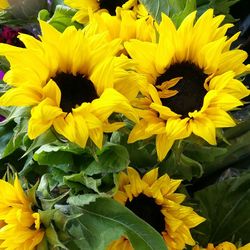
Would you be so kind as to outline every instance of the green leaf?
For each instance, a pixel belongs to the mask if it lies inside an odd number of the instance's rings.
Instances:
[[[86,175],[83,170],[79,173],[74,174],[66,176],[65,177],[65,172],[63,178],[60,182],[69,187],[71,191],[71,193],[75,194],[82,193],[86,194],[95,192],[96,193],[101,194],[105,193],[110,196],[111,195],[115,192],[115,189],[117,185],[116,180],[116,175],[111,173],[112,174],[97,175],[93,177],[91,176]]]
[[[12,123],[13,124],[8,123],[10,124],[4,125],[0,124],[0,158],[3,158],[5,150],[5,148],[8,143],[12,137],[13,135],[13,127],[16,126]]]
[[[220,169],[226,168],[226,167],[235,165],[236,164],[240,161],[250,156],[250,150],[249,152],[250,142],[250,131],[249,131],[239,136],[234,138],[228,141],[231,143],[226,148],[227,150],[225,154],[220,155],[216,157],[214,162],[208,162],[204,164],[204,169],[207,174],[208,174],[214,171],[218,171]],[[245,166],[241,166],[244,167],[249,167],[249,163]]]
[[[139,250],[166,250],[167,248],[163,239],[162,236],[149,225],[131,212],[129,209],[110,198],[99,198],[94,202],[82,208],[72,207],[72,214],[81,213],[83,214],[77,219],[76,219],[69,229],[69,231],[75,239],[74,242],[77,244],[76,240],[79,240],[83,246],[87,246],[89,250],[102,250],[106,248],[112,240],[118,239],[121,235],[125,235],[130,241],[134,249]]]
[[[78,28],[82,27],[81,25],[75,22],[72,22],[72,17],[75,15],[76,11],[66,6],[62,5],[57,5],[55,11],[53,15],[48,21],[51,25],[61,32],[63,32],[67,27],[71,25],[75,25]]]
[[[50,130],[48,130],[41,135],[35,139],[33,141],[29,148],[27,150],[25,154],[23,155],[25,156],[32,152],[34,149],[38,149],[37,148],[46,144],[49,144],[55,142],[57,139],[54,133],[49,129]]]
[[[215,16],[216,15],[222,14],[226,16],[224,22],[232,22],[236,21],[230,14],[230,7],[234,5],[236,3],[240,1],[241,0],[200,0],[202,1],[197,1],[197,7],[199,15],[200,15],[208,9],[210,8],[214,9]]]
[[[165,1],[155,0],[140,0],[140,2],[144,5],[151,16],[159,23],[161,20],[161,14],[162,12],[168,15],[169,15],[170,11],[170,7],[169,0]]]
[[[180,26],[182,22],[185,18],[187,16],[192,12],[196,10],[196,0],[187,0],[186,3],[185,8],[182,10],[173,14],[171,18],[176,25],[176,27],[179,27]],[[176,0],[175,2],[177,2]]]
[[[157,164],[157,155],[156,153],[154,140],[150,139],[129,144],[127,143],[129,131],[128,131],[124,128],[118,131],[114,132],[113,131],[110,141],[113,143],[123,145],[128,150],[130,161],[130,166],[134,167],[141,170],[142,172],[148,169],[149,170],[150,169]],[[145,162],[147,163],[145,166]]]
[[[18,119],[16,118],[20,118],[29,117],[30,115],[30,108],[24,107],[13,107],[9,108],[10,107],[6,108],[5,107],[5,112],[4,117],[5,115],[6,119],[0,123],[3,125],[6,124],[11,121],[14,120]]]
[[[56,203],[57,203],[69,194],[69,191],[66,191],[68,192],[64,192],[63,194],[57,196],[57,197],[50,199],[40,198],[41,203],[43,210],[46,210],[44,211],[52,209]]]
[[[161,13],[165,13],[167,15],[171,17],[177,26],[178,27],[183,19],[189,14],[196,9],[196,0],[177,0],[179,1],[173,0],[168,0],[164,1],[158,0],[140,0],[141,3],[145,6],[148,11],[154,18],[157,22],[161,22]]]
[[[190,181],[194,178],[200,178],[203,174],[203,168],[201,164],[199,162],[192,159],[182,154],[178,156],[174,153],[172,153],[169,158],[165,161],[164,161],[159,164],[161,174],[162,173],[167,173],[171,176],[177,178],[179,178]]]
[[[0,69],[5,72],[9,70],[10,66],[9,61],[5,58],[7,57],[1,56],[0,57]]]
[[[27,123],[28,123],[27,119],[23,118],[25,119],[21,119],[21,120],[16,126],[13,131],[14,132],[11,139],[9,141],[5,148],[4,153],[3,151],[2,157],[5,157],[11,154],[18,148],[22,145],[23,145],[24,140],[27,135]]]
[[[205,245],[209,242],[218,243],[228,240],[234,239],[234,243],[241,240],[243,244],[249,243],[250,227],[250,219],[249,215],[250,207],[250,172],[248,171],[237,177],[234,177],[214,184],[202,190],[195,193],[194,197],[200,204],[201,212],[198,213],[208,219],[197,229],[199,232],[196,239],[203,245]]]
[[[184,148],[184,151],[186,155],[190,158],[195,160],[201,163],[214,163],[217,158],[225,155],[228,151],[228,149],[224,147],[212,146],[204,145],[200,145],[195,143],[187,142]]]
[[[48,21],[50,17],[50,14],[48,10],[44,9],[43,9],[39,11],[38,16],[38,20]]]
[[[68,186],[73,189],[77,187],[79,188],[77,189],[81,189],[81,185],[82,186],[86,187],[96,192],[97,193],[99,193],[99,189],[98,188],[101,184],[101,179],[95,179],[86,175],[87,174],[82,171],[79,173],[73,174],[69,176],[65,176],[63,182]]]
[[[57,167],[60,165],[60,167],[65,168],[69,168],[74,165],[73,161],[73,157],[71,153],[60,151],[60,148],[61,147],[48,144],[41,146],[34,154],[33,158],[41,165],[46,165],[50,166]]]
[[[88,175],[100,174],[101,173],[105,174],[110,173],[117,173],[121,171],[127,167],[129,163],[129,155],[127,149],[123,146],[110,143],[108,143],[98,152],[97,153],[97,160],[94,161],[86,168],[85,173]]]
[[[98,197],[99,199],[100,195],[98,194],[83,194],[85,195],[80,195],[72,196],[67,199],[67,203],[74,206],[82,206],[90,204],[91,202],[95,202]]]

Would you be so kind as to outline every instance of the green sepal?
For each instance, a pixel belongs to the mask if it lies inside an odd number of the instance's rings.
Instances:
[[[65,192],[60,195],[59,195],[55,198],[49,198],[51,199],[40,197],[39,198],[41,202],[42,209],[45,210],[52,209],[56,203],[58,203],[60,201],[69,194],[69,190]],[[39,192],[40,188],[38,188],[38,195],[40,194]]]
[[[68,250],[68,249],[64,244],[63,245],[59,239],[58,235],[53,225],[51,223],[50,226],[46,228],[45,233],[47,239],[52,248],[52,249],[57,248],[64,250]]]
[[[37,245],[37,250],[49,250],[49,245],[48,241],[46,237],[44,237],[41,242]]]
[[[27,195],[29,199],[32,203],[34,205],[38,206],[38,205],[36,197],[36,193],[39,183],[39,181],[37,181],[35,185],[34,185],[29,189],[26,191]]]

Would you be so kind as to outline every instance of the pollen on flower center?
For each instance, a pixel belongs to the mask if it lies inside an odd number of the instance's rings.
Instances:
[[[138,195],[140,196],[134,198],[131,202],[128,200],[125,205],[128,208],[132,211],[139,217],[145,221],[149,224],[156,230],[160,233],[164,231],[165,229],[165,223],[164,216],[161,212],[161,206],[157,205],[154,198],[151,198],[143,194]]]
[[[183,118],[187,117],[189,112],[193,111],[198,110],[202,107],[203,103],[203,99],[207,92],[204,87],[204,83],[207,76],[199,67],[194,64],[190,62],[180,62],[182,63],[177,63],[170,66],[165,72],[165,73],[159,76],[156,81],[156,86],[160,85],[166,81],[170,80],[177,77],[182,77],[182,79],[173,87],[169,90],[177,90],[178,92],[177,94],[171,97],[167,98],[161,98],[162,104],[168,107],[177,114],[181,114]]]
[[[76,75],[64,73],[63,72],[56,75],[56,76],[52,78],[56,83],[60,89],[61,93],[61,99],[60,106],[63,111],[68,113],[71,112],[72,108],[76,108],[76,105],[80,105],[84,102],[90,102],[97,98],[98,98],[95,88],[92,82],[84,76],[79,74]]]
[[[115,9],[116,11],[116,7],[121,7],[125,2],[126,4],[127,0],[100,0],[100,8],[103,9],[107,9],[111,15],[115,15],[116,14]]]

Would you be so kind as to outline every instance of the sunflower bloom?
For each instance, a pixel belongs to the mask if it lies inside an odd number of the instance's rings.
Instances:
[[[138,118],[128,101],[134,99],[140,88],[136,86],[141,80],[141,76],[135,72],[135,67],[131,60],[124,56],[120,57],[114,57],[120,49],[120,40],[116,39],[111,42],[107,42],[106,34],[91,35],[84,30],[77,30],[71,25],[62,34],[45,22],[40,22],[42,32],[41,41],[25,34],[19,35],[19,39],[25,44],[26,48],[19,48],[5,44],[0,44],[0,54],[6,56],[10,63],[11,67],[4,77],[4,81],[12,87],[0,98],[0,106],[32,106],[28,129],[28,135],[30,139],[34,139],[53,126],[56,131],[70,141],[84,148],[89,137],[100,149],[102,147],[103,133],[114,131],[125,125],[121,122],[110,122],[110,115],[115,112],[124,114],[129,119],[136,122]]]
[[[138,113],[142,119],[134,128],[129,137],[130,143],[156,135],[156,147],[159,160],[163,160],[175,141],[188,137],[192,133],[202,138],[212,145],[216,145],[216,128],[223,128],[235,126],[235,122],[227,112],[243,104],[242,99],[250,94],[250,92],[236,77],[250,70],[250,66],[243,63],[247,57],[247,53],[238,49],[230,50],[231,43],[237,39],[239,33],[228,39],[225,34],[231,23],[219,27],[225,16],[213,17],[213,10],[209,9],[195,23],[196,11],[186,17],[180,27],[176,29],[170,18],[162,13],[162,21],[158,27],[159,39],[157,43],[130,40],[124,44],[128,53],[138,64],[139,71],[147,77],[148,85],[144,90],[144,97],[137,100],[134,105],[139,109]]]
[[[0,10],[3,10],[9,7],[9,2],[6,0],[1,0],[0,3]]]
[[[237,248],[233,243],[228,242],[225,242],[221,243],[215,247],[214,248],[214,244],[211,243],[210,242],[206,248],[202,248],[198,246],[193,247],[193,250],[249,250],[250,248],[250,243],[247,244],[241,247]]]
[[[121,172],[119,178],[119,189],[113,198],[127,207],[157,230],[162,235],[169,250],[180,250],[184,248],[186,244],[191,245],[195,245],[195,242],[191,236],[190,229],[202,223],[205,219],[194,212],[191,207],[183,206],[181,204],[185,198],[185,194],[175,193],[182,180],[173,180],[166,174],[158,178],[158,169],[153,169],[147,173],[141,178],[139,174],[135,169],[128,166],[127,173]],[[133,250],[127,239],[123,237],[118,240],[113,242],[108,248],[110,250],[116,250],[120,249]]]
[[[90,19],[89,23],[87,27],[93,30],[97,33],[108,31],[109,39],[112,40],[118,38],[122,39],[122,43],[131,39],[138,39],[136,40],[155,42],[156,38],[156,35],[153,18],[143,18],[137,19],[136,13],[130,10],[125,10],[118,8],[116,16],[112,16],[107,12],[90,13]]]
[[[40,217],[39,213],[33,212],[31,208],[32,204],[23,190],[16,175],[13,185],[3,180],[0,180],[0,193],[1,197],[0,204],[0,249],[11,249],[15,250],[22,249],[32,250],[42,241],[44,234],[43,230],[40,227]]]
[[[89,21],[89,13],[90,11],[95,12],[100,12],[105,11],[111,14],[111,15],[115,15],[116,13],[116,9],[120,7],[121,7],[126,10],[129,10],[138,5],[139,5],[138,0],[119,0],[115,1],[105,0],[97,1],[99,0],[64,0],[64,3],[72,8],[74,8],[78,10],[74,17],[73,18],[74,21],[85,24]],[[140,13],[142,13],[141,7],[140,9]]]

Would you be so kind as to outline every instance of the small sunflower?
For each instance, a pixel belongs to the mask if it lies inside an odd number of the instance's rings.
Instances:
[[[110,122],[109,118],[112,113],[122,113],[135,122],[138,118],[128,100],[135,98],[138,92],[137,84],[142,77],[135,72],[134,65],[126,56],[118,57],[113,56],[120,50],[120,40],[117,39],[107,43],[106,34],[90,35],[84,30],[77,30],[71,25],[62,34],[45,22],[40,21],[42,35],[40,41],[31,36],[24,34],[19,35],[19,39],[25,44],[26,48],[19,48],[5,44],[0,44],[0,54],[6,56],[10,63],[10,70],[4,75],[4,81],[12,87],[0,98],[0,106],[31,106],[31,116],[28,126],[28,135],[30,139],[34,139],[53,126],[56,131],[72,142],[84,147],[89,137],[100,149],[102,147],[103,133],[114,131],[123,126],[123,122]]]
[[[250,91],[239,81],[234,78],[250,70],[250,66],[243,63],[247,57],[247,53],[238,49],[230,50],[231,43],[237,39],[239,33],[228,39],[225,34],[231,24],[220,25],[223,20],[224,16],[213,17],[213,9],[208,9],[195,23],[196,11],[186,17],[180,27],[176,29],[170,18],[162,13],[162,21],[158,27],[159,39],[157,43],[134,40],[125,43],[125,47],[130,57],[136,61],[140,72],[147,77],[148,85],[144,90],[144,97],[137,100],[135,104],[142,119],[133,129],[129,137],[129,143],[156,135],[156,147],[159,160],[163,160],[173,144],[175,140],[186,138],[192,133],[202,138],[212,145],[216,145],[216,128],[222,128],[235,126],[235,122],[227,112],[243,104],[241,99],[249,95]]]
[[[233,243],[228,242],[224,242],[214,247],[214,244],[210,243],[208,244],[206,248],[204,248],[197,246],[193,247],[193,250],[249,250],[250,248],[250,243],[247,244],[241,247],[237,248]]]
[[[89,23],[86,28],[94,30],[97,33],[108,32],[109,41],[118,38],[122,39],[122,42],[128,41],[131,39],[138,39],[136,40],[155,42],[156,40],[156,31],[154,26],[154,22],[152,18],[143,18],[137,19],[134,11],[128,10],[124,10],[120,8],[117,11],[117,15],[115,16],[110,15],[108,12],[99,12],[90,14],[90,19]]]
[[[42,240],[44,235],[44,231],[40,227],[40,217],[39,213],[32,211],[32,203],[27,196],[23,190],[16,175],[13,185],[3,180],[0,180],[0,193],[1,197],[0,204],[0,249],[22,249],[33,250]]]
[[[6,0],[0,0],[0,10],[3,10],[8,8],[9,6],[9,2]]]
[[[147,173],[141,178],[139,174],[135,169],[128,167],[127,174],[123,172],[119,174],[119,187],[117,192],[114,196],[114,199],[124,205],[162,234],[167,246],[171,250],[180,250],[184,248],[186,244],[191,245],[195,245],[195,242],[191,236],[190,229],[202,223],[205,219],[194,212],[191,207],[183,206],[181,204],[185,198],[185,194],[174,193],[182,181],[172,179],[166,174],[158,178],[158,168],[153,169]],[[108,249],[113,250],[123,249],[130,250],[132,248],[127,239],[123,237],[116,241],[112,242]]]
[[[116,11],[117,7],[121,7],[126,10],[130,10],[132,9],[139,4],[138,0],[86,0],[64,0],[65,4],[69,6],[78,10],[74,17],[73,16],[73,20],[84,24],[88,22],[89,20],[89,11],[94,11],[92,12],[101,11],[108,11],[112,16],[116,15]],[[141,14],[142,10],[143,9],[139,8],[140,12]]]

